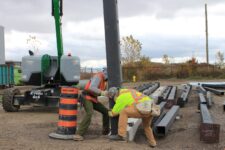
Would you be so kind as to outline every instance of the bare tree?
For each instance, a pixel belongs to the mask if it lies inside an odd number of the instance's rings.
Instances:
[[[216,54],[216,58],[217,64],[219,67],[220,68],[223,66],[224,62],[224,53],[223,53],[220,51],[219,50]]]
[[[162,60],[165,64],[169,64],[170,63],[170,59],[168,55],[166,54],[164,54],[162,58]]]
[[[133,63],[139,61],[141,57],[141,53],[142,45],[140,41],[135,39],[134,39],[132,35],[124,37],[123,36],[121,44],[122,54],[122,60],[123,64],[128,64]]]

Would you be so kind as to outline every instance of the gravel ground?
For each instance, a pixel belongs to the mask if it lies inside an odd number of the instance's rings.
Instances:
[[[0,106],[0,150],[25,150],[49,150],[53,149],[66,150],[127,150],[134,150],[138,149],[143,150],[152,149],[148,146],[142,129],[139,130],[135,138],[134,142],[111,142],[106,137],[101,135],[101,115],[95,111],[89,130],[85,137],[85,141],[80,142],[57,140],[50,139],[47,135],[57,129],[57,125],[56,127],[58,117],[57,113],[57,109],[41,108],[39,107],[23,106],[19,112],[15,113],[7,113],[3,111],[2,106]],[[224,97],[213,96],[214,101],[215,103],[210,110],[211,113],[215,122],[221,125],[220,138],[220,142],[216,144],[207,144],[200,141],[199,136],[200,115],[197,111],[198,99],[196,90],[193,90],[189,99],[189,102],[180,110],[181,120],[176,120],[169,132],[168,137],[157,139],[158,145],[155,149],[166,150],[224,150],[225,146],[225,118],[223,108]],[[184,80],[180,81],[169,81],[163,80],[160,84],[167,85],[179,85],[188,82]],[[84,113],[84,110],[80,110],[78,117],[80,121]],[[126,84],[126,86],[134,86],[134,84]]]

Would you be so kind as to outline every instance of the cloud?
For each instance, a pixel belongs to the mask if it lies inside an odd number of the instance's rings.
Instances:
[[[143,43],[143,54],[152,58],[152,60],[161,58],[163,54],[167,54],[172,57],[177,58],[188,58],[194,55],[199,58],[205,58],[205,31],[204,8],[205,0],[169,0],[137,0],[118,0],[120,23],[120,36],[123,37],[131,34]],[[7,60],[21,60],[21,57],[27,55],[27,51],[31,47],[25,42],[29,35],[35,35],[41,42],[39,54],[46,54],[57,55],[54,19],[51,15],[51,0],[20,0],[18,3],[13,0],[1,1],[0,10],[0,16],[1,20],[0,24],[6,26],[6,56]],[[63,24],[62,28],[63,32],[63,36],[64,50],[65,54],[71,52],[72,54],[80,57],[83,66],[93,67],[105,65],[105,43],[104,28],[102,0],[64,0],[64,15],[62,19]],[[209,37],[210,59],[212,63],[215,59],[215,53],[219,50],[225,52],[225,30],[223,30],[225,23],[224,19],[225,13],[224,9],[225,5],[224,0],[208,0],[209,24]]]
[[[6,30],[16,30],[28,32],[41,32],[45,33],[54,32],[54,20],[51,14],[51,0],[21,0],[17,1],[13,0],[1,0],[0,11],[1,24],[8,28]],[[204,8],[205,0],[198,0],[200,1],[192,0],[131,0],[118,0],[119,14],[120,18],[127,17],[137,16],[144,15],[155,16],[158,18],[168,18],[175,17],[178,12],[182,10],[190,9],[194,11],[195,9]],[[77,22],[91,20],[97,18],[103,18],[103,0],[64,0],[64,9],[63,24],[72,21]],[[209,6],[219,5],[221,3],[225,0],[208,0]]]

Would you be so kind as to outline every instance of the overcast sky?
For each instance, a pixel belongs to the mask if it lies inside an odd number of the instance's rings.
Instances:
[[[162,56],[166,54],[175,59],[172,60],[176,62],[186,60],[194,55],[201,62],[205,61],[205,29],[204,6],[206,0],[118,0],[120,33],[120,37],[131,35],[131,34],[143,44],[142,54],[148,56],[154,61],[161,61]],[[5,26],[6,60],[21,60],[22,56],[27,55],[27,52],[31,47],[26,41],[30,35],[37,37],[41,43],[38,54],[46,54],[56,55],[56,45],[54,19],[51,15],[51,0],[0,0],[0,25]],[[74,55],[81,57],[82,66],[95,67],[100,67],[105,66],[105,51],[104,28],[102,0],[64,0],[64,15],[62,19],[63,27],[63,34],[64,50],[65,54],[70,52]],[[207,0],[208,6],[209,32],[209,54],[211,63],[215,63],[215,55],[218,50],[225,52],[225,0]]]

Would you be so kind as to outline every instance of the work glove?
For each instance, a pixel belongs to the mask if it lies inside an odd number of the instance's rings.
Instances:
[[[109,117],[113,117],[113,115],[112,111],[108,111],[108,115]]]
[[[108,91],[101,91],[101,96],[108,96]]]

